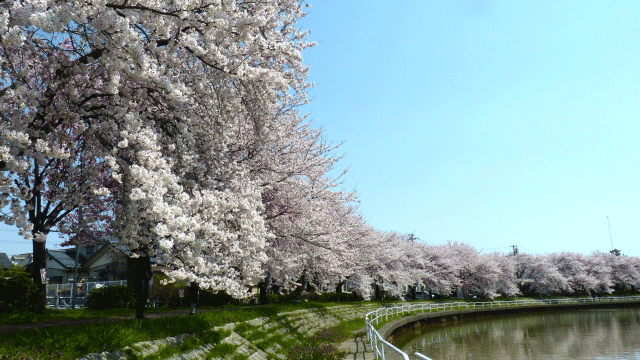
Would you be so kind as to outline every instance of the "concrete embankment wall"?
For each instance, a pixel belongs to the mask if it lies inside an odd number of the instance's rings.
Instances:
[[[604,309],[627,308],[640,308],[640,302],[635,301],[631,302],[601,302],[591,303],[569,304],[538,305],[532,306],[508,307],[484,308],[442,311],[431,313],[421,313],[396,320],[384,325],[379,331],[380,336],[393,344],[395,338],[409,331],[413,331],[423,326],[438,323],[456,322],[463,319],[475,318],[479,317],[528,313],[559,311],[570,311],[582,309]]]

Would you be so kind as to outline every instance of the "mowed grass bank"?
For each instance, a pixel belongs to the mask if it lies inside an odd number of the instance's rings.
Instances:
[[[183,334],[193,334],[193,338],[178,347],[163,349],[163,353],[155,355],[151,358],[168,358],[171,354],[184,352],[201,345],[215,343],[228,334],[223,331],[211,332],[212,328],[231,323],[240,323],[257,318],[274,317],[278,314],[305,309],[321,309],[340,304],[304,302],[296,304],[283,304],[205,312],[201,310],[195,316],[181,315],[141,320],[129,319],[115,322],[73,325],[57,325],[42,328],[0,333],[0,359],[75,359],[90,353],[113,352],[143,341],[160,339]],[[238,327],[238,332],[255,340],[259,337],[270,340],[262,342],[258,341],[257,346],[265,350],[277,343],[285,349],[291,349],[303,355],[330,343],[338,343],[351,337],[354,330],[364,327],[364,319],[354,319],[336,325],[310,336],[297,332],[295,328],[287,329],[287,333],[294,335],[284,338],[277,334],[270,334],[255,332],[247,325]],[[75,310],[60,312],[49,312],[32,318],[43,322],[95,318],[96,312],[85,310]],[[134,316],[129,310],[112,310],[98,314],[103,317]],[[326,354],[330,355],[331,349],[326,348]],[[308,349],[302,344],[309,344],[312,348]],[[292,352],[292,358],[298,357]]]

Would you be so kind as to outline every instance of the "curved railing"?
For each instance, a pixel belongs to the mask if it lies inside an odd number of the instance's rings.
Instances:
[[[393,351],[405,360],[410,360],[408,355],[381,337],[374,325],[378,325],[380,321],[388,321],[389,316],[395,316],[415,313],[434,312],[446,310],[457,310],[483,308],[512,307],[539,305],[552,305],[609,302],[634,301],[640,301],[640,296],[629,296],[625,297],[610,297],[576,298],[548,299],[537,300],[529,299],[505,301],[475,302],[428,303],[422,303],[398,306],[384,307],[380,308],[365,315],[368,340],[376,359],[380,359],[385,360],[385,351]],[[432,360],[425,355],[418,353],[413,354],[419,359],[428,360]]]

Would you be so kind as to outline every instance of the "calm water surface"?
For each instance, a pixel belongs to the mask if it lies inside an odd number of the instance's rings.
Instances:
[[[628,309],[616,310],[601,309],[570,312],[552,312],[540,314],[487,317],[435,325],[426,326],[397,340],[395,344],[408,354],[412,354],[417,351],[435,360],[456,359],[594,359],[602,360],[617,359],[640,359],[640,309]]]

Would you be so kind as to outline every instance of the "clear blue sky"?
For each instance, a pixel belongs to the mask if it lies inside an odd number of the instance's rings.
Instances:
[[[610,217],[613,246],[630,255],[640,256],[640,6],[640,2],[544,1],[346,1],[328,0],[315,2],[303,24],[319,44],[304,55],[311,67],[310,79],[318,84],[312,92],[314,102],[307,108],[313,121],[324,129],[329,140],[344,140],[342,167],[350,167],[345,187],[360,193],[362,214],[378,229],[415,233],[423,241],[434,245],[458,240],[480,249],[508,251],[515,244],[528,253],[609,251],[611,247],[606,216]]]
[[[609,216],[614,247],[629,255],[640,255],[640,2],[474,1],[429,1],[327,0],[315,2],[302,24],[319,44],[303,54],[311,67],[310,80],[318,84],[311,92],[314,102],[304,109],[316,125],[323,127],[328,140],[343,141],[341,166],[350,168],[344,188],[357,190],[361,199],[361,212],[373,226],[381,230],[413,232],[423,241],[435,245],[457,240],[487,251],[510,251],[509,245],[518,245],[521,251],[530,253],[610,251],[610,241],[607,220]],[[0,251],[11,254],[31,251],[30,242],[17,243],[12,231],[0,231]],[[55,234],[49,244],[58,244]]]

